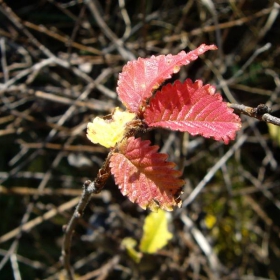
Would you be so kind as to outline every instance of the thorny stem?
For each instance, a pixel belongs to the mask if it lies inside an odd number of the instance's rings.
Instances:
[[[261,121],[263,121],[267,123],[271,123],[275,125],[280,126],[280,119],[276,117],[275,117],[270,114],[271,110],[267,105],[263,104],[258,105],[256,108],[251,107],[240,104],[227,103],[228,107],[232,108],[237,113],[245,114],[246,115],[257,119]]]
[[[100,192],[103,188],[106,182],[110,175],[109,160],[114,150],[111,150],[106,159],[102,167],[98,172],[96,179],[93,181],[88,180],[84,182],[82,195],[78,204],[68,224],[65,228],[64,233],[65,231],[61,254],[61,259],[67,274],[67,278],[70,280],[74,280],[73,272],[71,267],[70,260],[71,243],[74,231],[77,224],[79,220],[83,215],[85,209],[87,205],[90,200],[92,194],[96,194]]]

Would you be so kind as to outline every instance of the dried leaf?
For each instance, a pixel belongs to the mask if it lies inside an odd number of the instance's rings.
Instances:
[[[153,210],[160,208],[170,211],[172,210],[174,206],[181,206],[181,201],[179,197],[181,192],[181,188],[184,183],[184,181],[178,178],[182,173],[174,169],[175,163],[166,161],[168,156],[166,154],[158,153],[157,154],[158,146],[150,146],[150,141],[147,140],[143,141],[139,138],[130,137],[119,143],[119,153],[114,153],[110,159],[110,163],[111,171],[115,178],[115,182],[119,187],[123,195],[126,195],[133,202],[137,203],[144,209],[148,207]]]
[[[240,118],[235,114],[234,114],[232,109],[228,108],[226,103],[222,101],[222,98],[220,94],[215,94],[215,87],[208,85],[203,86],[202,81],[197,81],[193,83],[189,78],[183,83],[176,81],[173,85],[169,84],[162,88],[162,90],[157,92],[150,102],[144,113],[144,118],[149,127],[161,127],[184,132],[188,132],[193,135],[200,134],[205,137],[212,137],[216,140],[222,140],[227,144],[229,141],[234,139],[236,131],[241,127]]]
[[[107,148],[112,147],[124,137],[125,127],[126,129],[126,124],[134,119],[136,115],[134,113],[130,113],[126,111],[124,112],[117,108],[113,112],[111,119],[96,117],[92,122],[88,123],[87,128],[87,136],[90,141],[96,144],[100,144]]]
[[[186,65],[198,58],[198,56],[209,50],[214,50],[218,48],[214,45],[207,45],[203,44],[196,49],[187,53],[183,51],[176,55],[169,54],[165,56],[166,55],[153,56],[149,58],[139,58],[135,61],[131,61],[126,64],[119,76],[117,91],[120,99],[129,110],[138,114],[145,108],[147,99],[151,97],[153,93],[165,80],[171,78],[172,73],[177,73],[182,65]]]

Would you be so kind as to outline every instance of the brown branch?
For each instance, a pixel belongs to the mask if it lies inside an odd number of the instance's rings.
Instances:
[[[107,152],[107,149],[105,147],[99,146],[78,145],[67,145],[52,143],[45,143],[47,144],[41,143],[27,143],[21,140],[18,140],[17,143],[18,143],[22,146],[21,147],[29,149],[40,149],[45,148],[43,149],[58,150],[62,150],[68,152],[82,152],[99,153],[103,153]]]
[[[74,231],[77,224],[79,220],[83,215],[85,209],[87,205],[90,200],[92,194],[96,194],[100,192],[103,188],[106,182],[110,175],[109,161],[112,154],[114,151],[113,149],[108,155],[101,169],[100,169],[96,178],[93,182],[89,180],[85,181],[83,187],[83,191],[79,202],[68,224],[65,229],[64,239],[62,247],[62,253],[61,258],[65,269],[67,274],[68,279],[74,280],[73,274],[70,262],[70,255],[71,243]]]
[[[40,43],[24,26],[22,23],[22,21],[13,11],[3,0],[0,0],[0,11],[20,30],[30,39],[31,43],[40,49],[47,57],[52,58],[54,57],[54,54]]]
[[[29,31],[24,25],[23,22],[3,0],[0,0],[0,10],[17,28],[23,32],[33,45],[37,47],[44,55],[48,57],[49,58],[44,60],[47,64],[48,65],[51,63],[55,63],[60,66],[64,68],[69,69],[78,76],[82,78],[89,83],[96,85],[98,84],[95,79],[95,82],[91,77],[87,75],[79,69],[71,66],[69,62],[58,58],[47,48],[38,41]],[[2,85],[1,89],[4,89],[9,88],[7,87],[11,85],[10,79],[8,82],[3,85]],[[28,75],[30,70],[28,68],[27,70],[23,70],[28,72],[28,73],[23,72],[22,75]]]
[[[231,28],[237,26],[241,26],[257,18],[265,16],[270,13],[273,8],[274,7],[269,7],[257,12],[254,14],[240,18],[230,21],[222,23],[219,23],[216,27],[216,25],[207,26],[196,28],[185,34],[189,36],[194,36],[201,35],[201,34],[214,32],[217,28],[221,30]],[[166,42],[170,42],[174,41],[181,40],[182,36],[182,34],[175,34],[171,36],[164,36],[163,39]],[[280,0],[275,0],[279,1],[280,3]]]
[[[120,259],[120,255],[115,255],[114,257],[105,264],[99,268],[95,270],[90,272],[85,275],[79,277],[80,280],[87,280],[92,279],[96,277],[98,277],[97,280],[106,279],[110,271],[114,269],[117,264],[119,263]]]
[[[27,21],[25,21],[23,22],[24,26],[25,26],[29,28],[45,34],[57,40],[66,44],[69,43],[70,38],[66,37],[68,36],[63,36],[59,34],[54,32],[48,28],[47,28],[41,24],[39,25],[37,25]],[[77,42],[72,41],[71,44],[71,46],[77,49],[88,52],[93,54],[100,55],[101,53],[100,51],[92,47],[86,46]]]
[[[251,107],[240,104],[236,104],[228,103],[228,107],[234,109],[235,113],[242,114],[244,114],[253,118],[255,118],[261,121],[263,121],[267,123],[271,123],[275,125],[280,126],[280,119],[276,117],[275,117],[270,114],[271,110],[267,105],[263,104],[258,105],[256,108]]]
[[[56,103],[60,103],[68,105],[72,105],[75,104],[75,106],[82,107],[86,107],[90,109],[91,110],[99,110],[111,112],[113,105],[111,102],[103,102],[99,100],[93,99],[89,103],[88,101],[72,100],[72,99],[60,96],[50,93],[40,91],[36,91],[35,94],[36,97],[48,100]]]
[[[41,216],[39,216],[25,223],[5,234],[1,236],[0,237],[0,244],[8,241],[16,237],[22,232],[27,232],[31,230],[31,229],[44,222],[49,220],[54,217],[60,213],[62,213],[76,205],[78,201],[78,198],[73,198],[73,199],[63,204],[56,208],[50,210],[45,213]]]
[[[28,196],[32,195],[45,196],[78,196],[82,193],[80,189],[58,189],[46,188],[42,191],[38,191],[38,189],[24,186],[11,187],[7,188],[4,186],[0,185],[0,195],[11,195]],[[102,197],[101,195],[96,195],[95,198]]]
[[[101,14],[99,9],[98,9],[96,1],[86,1],[86,4],[89,10],[95,19],[97,24],[108,39],[111,40],[118,50],[120,54],[124,59],[125,60],[135,60],[135,58],[134,54],[125,48],[122,40],[117,37],[109,27],[104,20]]]

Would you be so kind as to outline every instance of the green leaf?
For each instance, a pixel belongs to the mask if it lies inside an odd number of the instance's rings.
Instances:
[[[168,215],[171,215],[170,214],[160,209],[159,208],[158,212],[153,212],[148,215],[145,220],[144,227],[144,232],[140,245],[140,250],[145,253],[149,253],[151,254],[156,252],[160,249],[164,247],[167,243],[173,236],[168,230]]]
[[[131,258],[132,259],[137,263],[139,263],[142,257],[142,253],[135,250],[134,247],[135,247],[137,243],[135,239],[128,237],[123,239],[121,244],[126,250],[128,254]]]

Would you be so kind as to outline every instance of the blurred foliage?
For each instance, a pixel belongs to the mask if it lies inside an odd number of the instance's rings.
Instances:
[[[268,124],[269,133],[271,138],[274,142],[276,145],[280,146],[280,128],[277,126],[270,124]]]

